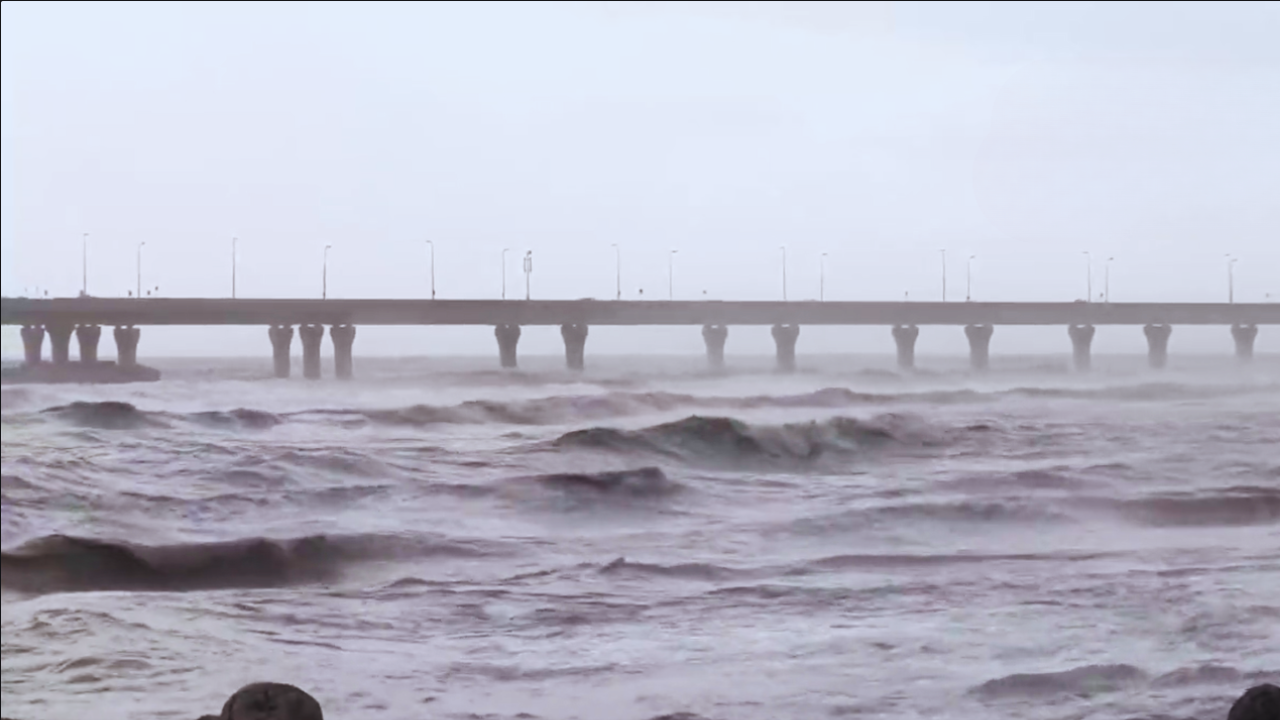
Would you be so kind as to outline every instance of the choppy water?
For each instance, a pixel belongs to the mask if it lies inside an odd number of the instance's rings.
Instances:
[[[772,374],[763,360],[724,378],[706,375],[698,358],[634,361],[595,358],[586,376],[574,379],[546,359],[520,374],[473,370],[492,361],[360,361],[354,383],[268,380],[264,361],[161,364],[169,380],[133,387],[19,387],[3,389],[3,706],[6,717],[189,718],[215,711],[234,688],[257,679],[293,682],[313,692],[333,718],[409,720],[462,717],[641,720],[679,712],[723,720],[827,718],[1221,718],[1244,686],[1280,676],[1280,362],[1263,357],[1248,371],[1212,359],[1179,373],[1148,374],[1138,359],[1098,358],[1099,372],[1079,379],[1058,360],[1028,359],[976,379],[959,365],[908,379],[887,371],[885,359],[806,358],[810,369],[789,378]]]

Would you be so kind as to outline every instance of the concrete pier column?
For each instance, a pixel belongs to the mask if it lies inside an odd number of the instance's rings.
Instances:
[[[796,345],[801,328],[797,325],[778,324],[773,326],[771,332],[776,344],[776,356],[777,368],[784,372],[793,372],[796,368]]]
[[[513,369],[518,367],[518,344],[522,331],[520,325],[512,325],[504,324],[495,326],[495,336],[499,345],[500,363],[501,368]]]
[[[82,363],[96,363],[98,359],[98,345],[101,335],[101,327],[97,325],[78,325],[75,332],[79,348],[79,358]]]
[[[1070,325],[1067,330],[1072,343],[1073,351],[1073,363],[1076,370],[1082,372],[1088,372],[1091,367],[1091,344],[1096,332],[1095,325]]]
[[[40,364],[42,360],[42,352],[45,330],[44,326],[23,326],[20,332],[24,347],[24,365],[31,366]]]
[[[584,324],[566,324],[561,326],[561,333],[565,344],[566,360],[566,366],[571,370],[580,371],[584,369],[585,343],[588,336],[588,326]]]
[[[989,367],[989,346],[993,331],[993,325],[966,325],[965,334],[968,339],[970,347],[970,356],[971,368],[977,371],[986,371]]]
[[[46,330],[49,336],[51,348],[51,359],[54,364],[63,365],[70,362],[70,341],[75,326],[59,324],[46,325]]]
[[[892,328],[892,336],[895,341],[897,350],[897,364],[900,369],[913,369],[915,365],[915,344],[919,335],[919,327],[914,325],[899,325]]]
[[[1231,327],[1231,334],[1235,343],[1236,356],[1239,361],[1244,362],[1248,362],[1252,361],[1254,353],[1254,344],[1258,331],[1256,325],[1242,325],[1238,324]]]
[[[717,370],[724,368],[724,351],[727,340],[728,331],[726,326],[716,325],[705,325],[702,329],[702,335],[704,340],[709,366]]]
[[[132,367],[137,365],[137,349],[140,338],[140,329],[133,326],[118,326],[113,329],[113,334],[117,350],[117,365],[121,367]]]
[[[1172,330],[1171,325],[1161,324],[1149,324],[1144,327],[1144,333],[1147,339],[1149,348],[1148,356],[1150,368],[1158,369],[1163,368],[1167,365],[1168,351],[1168,343]]]
[[[272,344],[273,356],[273,367],[275,378],[288,378],[291,373],[291,344],[294,334],[294,328],[289,325],[277,325],[269,328],[269,337]]]
[[[356,334],[356,328],[352,325],[333,325],[330,330],[330,335],[334,349],[334,356],[335,376],[339,379],[351,379],[353,375],[353,345]]]
[[[324,334],[324,325],[303,325],[297,330],[303,347],[303,376],[307,379],[319,379],[321,375],[321,364],[320,360],[321,344]]]

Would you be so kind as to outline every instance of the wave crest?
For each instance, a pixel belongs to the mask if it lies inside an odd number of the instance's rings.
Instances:
[[[884,415],[870,421],[839,417],[819,422],[773,426],[754,426],[735,418],[695,416],[634,431],[597,427],[565,433],[553,443],[558,447],[605,450],[626,453],[653,453],[689,460],[769,459],[814,460],[829,452],[852,452],[886,444],[919,445],[937,442],[920,424],[900,415]]]
[[[345,567],[361,561],[433,556],[480,557],[499,551],[480,543],[416,536],[372,535],[333,536],[319,535],[288,539],[252,538],[232,541],[151,546],[62,535],[40,537],[0,555],[0,581],[6,589],[36,593],[126,590],[141,591],[185,591],[242,588],[269,588],[328,581],[338,578]]]

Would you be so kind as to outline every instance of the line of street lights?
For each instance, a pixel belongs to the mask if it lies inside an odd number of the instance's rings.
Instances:
[[[237,297],[238,236],[231,239],[231,298]],[[82,283],[81,296],[88,297],[88,232],[82,234]],[[1086,302],[1093,302],[1093,264],[1091,251],[1081,251],[1086,259]],[[1234,303],[1234,266],[1240,258],[1225,254],[1228,284],[1228,303]],[[612,243],[615,253],[616,299],[622,300],[621,249],[619,243]],[[136,247],[136,297],[142,298],[142,249],[147,243],[141,240]],[[431,300],[436,298],[435,243],[429,239],[424,242],[429,247]],[[674,300],[674,259],[679,251],[672,248],[668,255],[668,300]],[[782,296],[784,301],[788,301],[787,278],[787,246],[783,245],[778,247],[781,252]],[[523,259],[523,269],[526,276],[526,300],[531,299],[532,250],[527,250]],[[947,249],[939,249],[941,259],[942,301],[947,302]],[[1115,258],[1107,257],[1104,267],[1104,286],[1101,300],[1110,303],[1110,267]],[[327,243],[323,249],[322,278],[322,299],[327,299],[327,267],[328,255],[333,246]],[[969,255],[966,264],[966,301],[972,301],[972,263],[978,256]],[[825,301],[825,266],[828,253],[823,252],[820,256],[819,301]],[[511,248],[502,248],[502,299],[507,299],[506,256]]]

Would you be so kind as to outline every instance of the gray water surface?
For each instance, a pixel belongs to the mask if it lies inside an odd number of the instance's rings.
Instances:
[[[530,369],[508,374],[487,369],[493,359],[359,360],[353,383],[269,380],[264,360],[170,361],[160,384],[105,387],[29,386],[3,388],[3,704],[5,715],[20,718],[189,718],[217,710],[230,692],[251,680],[291,681],[311,691],[337,719],[512,718],[643,720],[681,711],[719,720],[777,720],[847,717],[1063,720],[1172,717],[1218,720],[1245,686],[1280,676],[1280,365],[1263,356],[1250,368],[1211,358],[1153,374],[1139,358],[1100,358],[1087,378],[1067,373],[1063,358],[1006,358],[990,375],[973,376],[960,360],[930,361],[931,372],[900,377],[885,358],[805,358],[796,376],[773,374],[767,359],[731,358],[729,375],[709,375],[700,358],[592,359],[585,376],[569,375],[554,358],[521,358]]]

